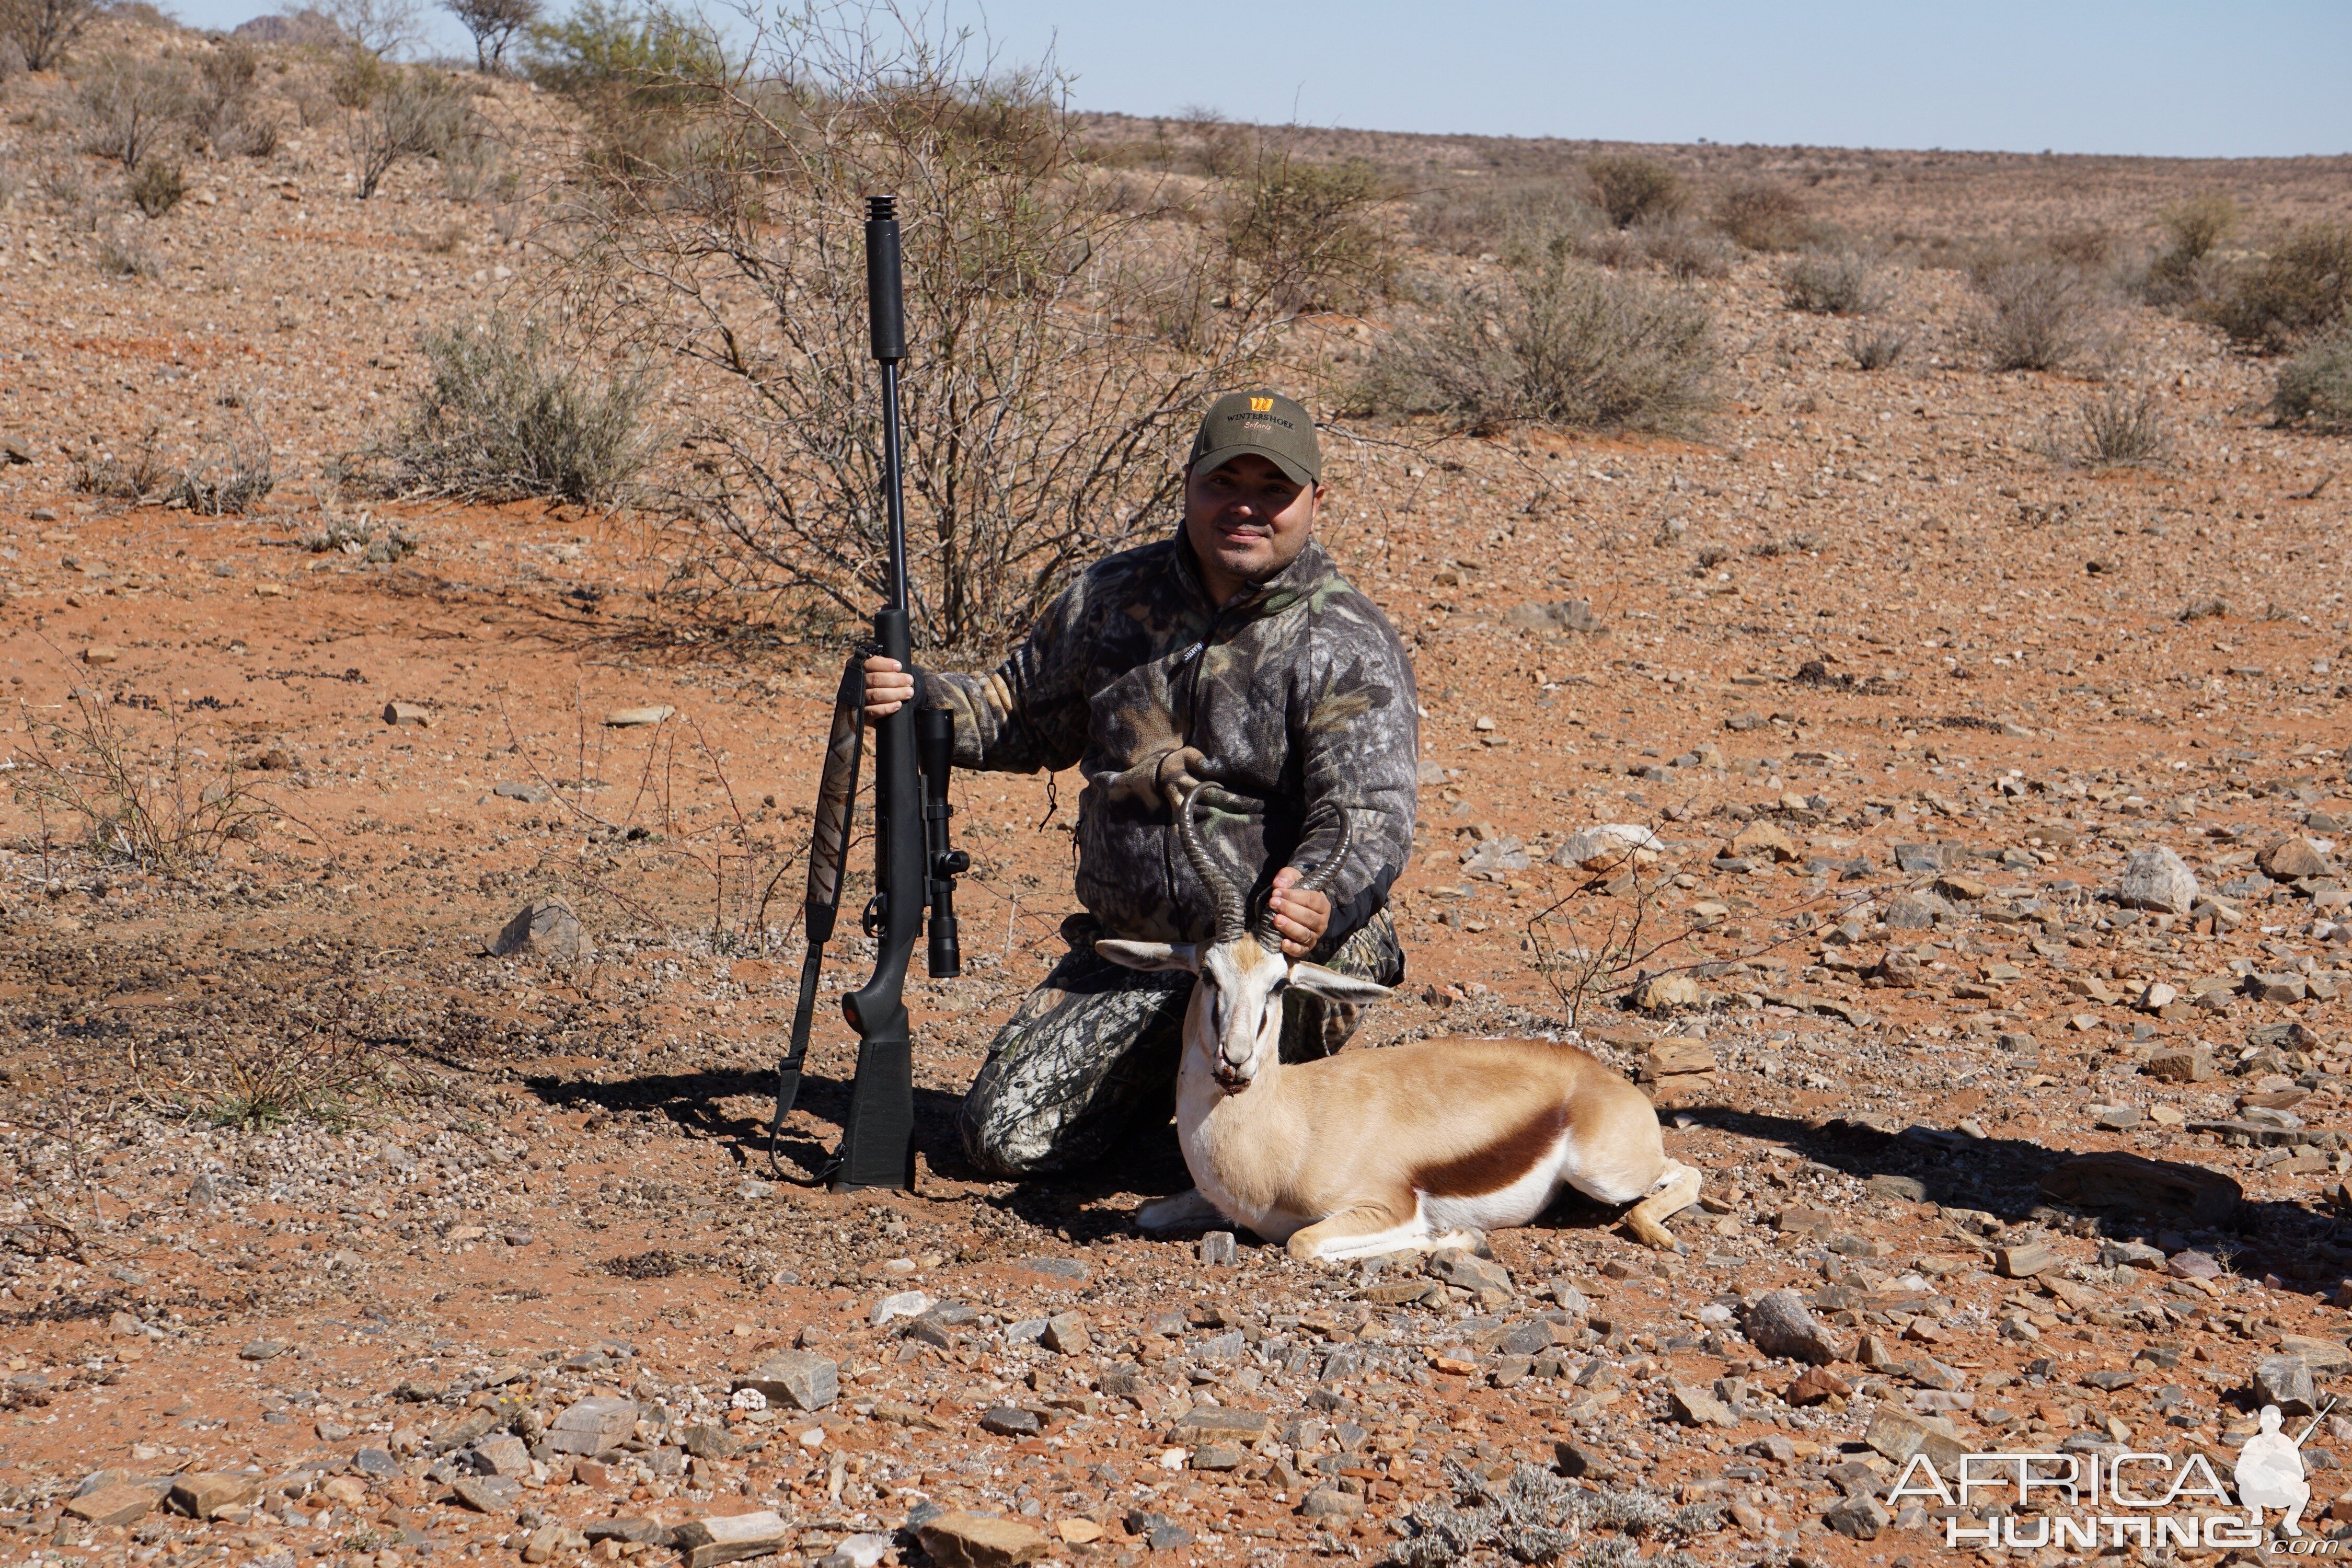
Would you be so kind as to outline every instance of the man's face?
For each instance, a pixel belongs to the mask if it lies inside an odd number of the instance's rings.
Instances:
[[[1276,574],[1299,554],[1309,538],[1321,490],[1296,484],[1269,458],[1245,452],[1210,472],[1188,472],[1185,484],[1187,536],[1210,586],[1221,601],[1244,584],[1261,582]]]

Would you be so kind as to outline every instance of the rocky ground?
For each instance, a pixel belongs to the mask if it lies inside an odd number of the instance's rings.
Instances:
[[[1769,258],[1704,283],[1727,349],[1724,405],[1702,442],[1567,437],[1336,447],[1329,544],[1413,643],[1425,709],[1423,830],[1397,900],[1412,973],[1360,1038],[1567,1031],[1655,1089],[1672,1152],[1706,1173],[1675,1256],[1643,1250],[1574,1203],[1471,1254],[1316,1269],[1247,1237],[1139,1238],[1135,1205],[1186,1184],[1171,1136],[1072,1182],[989,1184],[961,1163],[950,1119],[996,1024],[1057,952],[1074,780],[975,777],[959,785],[968,977],[917,986],[920,1191],[831,1197],[775,1180],[764,1118],[798,958],[796,865],[840,648],[698,642],[639,614],[665,544],[631,515],[347,501],[330,464],[381,432],[413,372],[413,332],[531,267],[529,241],[417,163],[365,205],[344,195],[323,124],[264,159],[204,165],[154,277],[102,274],[73,197],[105,176],[71,147],[61,82],[7,87],[11,168],[61,172],[0,207],[0,651],[15,699],[0,872],[0,1561],[600,1559],[1005,1562],[1347,1559],[1916,1563],[1946,1550],[1936,1501],[1887,1496],[1915,1452],[2207,1453],[2224,1477],[2262,1400],[2314,1410],[2346,1373],[2347,1003],[2346,443],[2265,426],[2269,365],[2142,306],[2112,306],[2110,360],[2158,395],[2167,452],[2129,469],[2065,460],[2088,378],[1989,374],[1970,350],[1966,276],[1921,266],[1889,309],[1916,352],[1891,370],[1853,370],[1844,326],[1782,310]],[[278,487],[254,514],[216,520],[77,493],[76,475],[145,439],[189,462],[234,424],[228,395],[264,399]],[[809,1082],[780,1142],[790,1173],[835,1141],[851,1053],[824,1006]],[[54,768],[118,759],[143,809],[100,828],[38,798]],[[2331,1531],[2350,1423],[2328,1415],[2303,1451]],[[223,828],[202,856],[109,854],[144,823]],[[1657,832],[1655,865],[1611,866],[1580,833],[1613,822]],[[577,914],[506,957],[485,952],[519,910],[557,897]],[[2151,161],[2126,169],[2147,207],[2220,175]],[[1301,337],[1301,363],[1348,362],[1375,321]],[[1965,211],[1948,160],[1924,175],[1921,224]],[[2254,195],[2334,179],[2302,166],[2262,171]]]

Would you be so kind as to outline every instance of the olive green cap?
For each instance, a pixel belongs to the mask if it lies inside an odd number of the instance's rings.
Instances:
[[[1271,460],[1294,482],[1305,488],[1320,484],[1321,458],[1315,426],[1309,415],[1297,402],[1265,388],[1234,393],[1217,400],[1203,419],[1187,461],[1188,470],[1209,473],[1238,456],[1251,452]]]

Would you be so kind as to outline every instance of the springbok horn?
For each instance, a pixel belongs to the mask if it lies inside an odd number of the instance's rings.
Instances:
[[[1339,809],[1339,837],[1338,843],[1320,866],[1293,885],[1293,890],[1298,892],[1319,892],[1328,886],[1341,866],[1352,842],[1352,825],[1344,806]],[[1280,937],[1272,928],[1270,907],[1258,934],[1262,942],[1270,952],[1280,953]]]
[[[1197,876],[1215,899],[1217,909],[1215,943],[1230,943],[1244,934],[1247,925],[1242,899],[1234,884],[1217,868],[1207,851],[1192,815],[1193,805],[1210,786],[1199,784],[1180,803],[1173,817],[1181,844]]]

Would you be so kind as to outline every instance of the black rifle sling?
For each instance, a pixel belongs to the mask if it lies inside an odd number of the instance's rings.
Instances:
[[[862,752],[865,659],[873,649],[861,645],[851,652],[838,689],[812,827],[803,919],[805,948],[789,1048],[777,1066],[775,1105],[768,1152],[772,1172],[782,1180],[802,1183],[782,1171],[777,1154],[783,1121],[794,1105],[809,1043],[824,949],[836,923]],[[803,1184],[819,1185],[831,1179],[837,1159]]]

